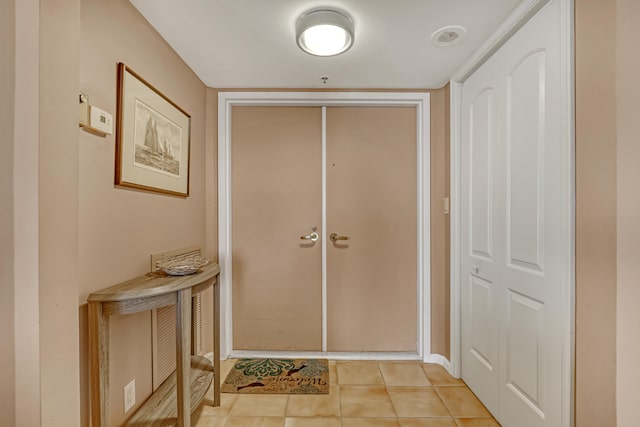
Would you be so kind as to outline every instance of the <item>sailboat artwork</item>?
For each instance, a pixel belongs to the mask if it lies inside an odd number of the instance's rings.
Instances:
[[[116,128],[116,155],[114,184],[118,187],[123,187],[181,197],[189,197],[189,181],[190,127],[191,117],[188,113],[141,77],[123,63],[118,63],[118,82]]]
[[[144,168],[152,169],[165,174],[180,176],[180,147],[182,128],[136,98],[135,107],[135,150],[134,165]]]

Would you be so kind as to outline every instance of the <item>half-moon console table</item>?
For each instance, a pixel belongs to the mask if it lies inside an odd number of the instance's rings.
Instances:
[[[90,294],[88,298],[88,317],[91,379],[91,418],[93,427],[108,427],[109,371],[109,316],[130,314],[176,304],[176,371],[174,377],[169,377],[127,422],[134,425],[176,425],[180,427],[191,427],[191,413],[201,401],[214,377],[214,406],[220,406],[219,287],[217,280],[220,270],[218,264],[208,264],[192,275],[180,276],[169,276],[162,273],[151,273]],[[192,354],[193,325],[192,310],[192,297],[208,288],[214,284],[213,347],[213,364],[209,363],[205,358]]]

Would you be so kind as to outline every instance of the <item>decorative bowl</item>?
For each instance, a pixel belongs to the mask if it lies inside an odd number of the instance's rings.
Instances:
[[[209,259],[199,256],[192,256],[182,259],[177,259],[158,262],[157,265],[160,269],[169,275],[176,276],[190,275],[198,271],[202,267],[208,263]]]

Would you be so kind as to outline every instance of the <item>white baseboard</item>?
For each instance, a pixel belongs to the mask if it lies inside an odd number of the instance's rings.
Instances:
[[[449,360],[445,357],[439,354],[431,354],[426,356],[424,360],[426,364],[427,363],[431,363],[438,364],[442,366],[446,369],[448,373],[454,377],[452,366]]]
[[[335,360],[360,360],[399,361],[412,360],[419,361],[420,357],[417,353],[405,352],[330,352],[296,351],[257,351],[235,350],[229,354],[229,358],[311,358],[323,358]]]

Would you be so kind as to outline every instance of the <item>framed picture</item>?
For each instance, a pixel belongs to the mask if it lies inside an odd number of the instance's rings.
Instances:
[[[115,185],[185,197],[189,194],[190,115],[123,63],[118,63],[118,88],[117,107]]]

